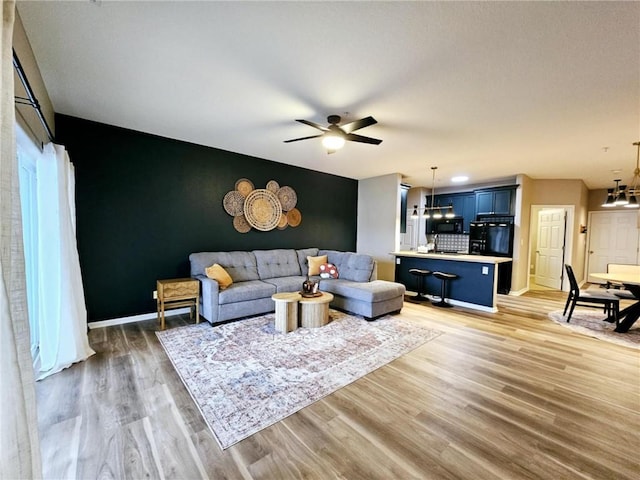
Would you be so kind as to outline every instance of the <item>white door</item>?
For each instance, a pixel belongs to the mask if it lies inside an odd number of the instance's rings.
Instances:
[[[600,280],[591,277],[591,273],[606,272],[608,263],[633,264],[638,264],[639,231],[638,226],[638,211],[591,212],[588,233],[588,283],[604,283]]]
[[[418,233],[417,224],[418,220],[411,219],[411,214],[414,210],[410,208],[407,212],[406,229],[406,233],[400,235],[400,250],[404,251],[417,250],[418,242]]]
[[[561,289],[561,283],[563,271],[566,215],[564,209],[546,209],[538,211],[538,231],[537,233],[538,243],[535,282],[536,284],[556,289]]]

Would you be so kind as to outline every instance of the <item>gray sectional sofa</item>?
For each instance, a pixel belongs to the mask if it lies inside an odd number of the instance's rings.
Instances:
[[[334,294],[331,307],[356,314],[371,319],[390,313],[399,312],[403,305],[405,288],[402,284],[376,279],[377,271],[373,257],[357,253],[310,248],[301,250],[285,249],[223,252],[199,252],[190,254],[191,276],[201,281],[201,315],[211,323],[215,323],[274,311],[274,301],[270,298],[275,293],[300,291],[308,270],[307,257],[327,255],[329,262],[337,267],[339,274],[338,279],[322,279],[318,276],[309,278],[320,281],[320,290]],[[233,279],[233,283],[226,289],[220,289],[218,282],[207,277],[205,270],[215,263],[221,265]]]

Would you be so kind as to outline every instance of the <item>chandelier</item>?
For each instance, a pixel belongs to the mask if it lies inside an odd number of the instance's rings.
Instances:
[[[432,173],[432,180],[431,201],[429,207],[429,196],[425,196],[425,209],[423,215],[426,219],[440,219],[444,217],[447,218],[451,218],[456,217],[451,203],[448,207],[434,206],[435,188],[435,174],[438,167],[436,166],[431,167]],[[416,220],[418,217],[418,213],[417,211],[418,205],[414,205],[414,209],[411,218]],[[442,213],[443,209],[445,209],[447,213]]]
[[[633,177],[629,186],[625,185],[620,185],[621,179],[615,179],[615,187],[607,189],[607,198],[601,207],[616,207],[623,206],[626,208],[637,208],[640,206],[636,197],[640,195],[640,141],[632,144],[637,147],[637,151],[636,166],[634,172]]]

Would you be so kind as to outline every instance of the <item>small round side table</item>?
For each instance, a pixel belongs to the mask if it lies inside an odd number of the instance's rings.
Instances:
[[[277,293],[271,296],[275,303],[275,330],[282,333],[287,333],[296,330],[298,327],[298,301],[302,298],[300,294],[295,292],[287,292],[285,293]]]

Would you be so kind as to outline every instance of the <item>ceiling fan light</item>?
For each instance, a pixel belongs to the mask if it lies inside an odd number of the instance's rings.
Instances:
[[[324,134],[322,141],[323,146],[328,150],[334,151],[342,148],[345,143],[345,139],[341,135],[331,134]]]

